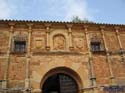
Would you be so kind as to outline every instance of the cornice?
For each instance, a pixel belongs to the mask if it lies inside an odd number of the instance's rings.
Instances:
[[[44,23],[45,25],[45,23],[49,24],[47,23],[51,24],[55,23],[66,24],[73,24],[71,25],[76,24],[87,25],[91,25],[104,26],[124,26],[125,28],[125,24],[114,24],[106,23],[102,23],[88,22],[72,22],[66,21],[68,22],[64,21],[47,21],[33,20],[0,20],[0,22],[11,23],[9,22],[18,23],[35,23],[33,24],[38,23]]]

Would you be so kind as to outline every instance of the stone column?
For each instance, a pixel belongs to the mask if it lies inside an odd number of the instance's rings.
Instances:
[[[104,33],[105,29],[104,31],[105,27],[106,26],[102,26],[100,27],[103,40],[106,53],[107,60],[109,67],[110,76],[111,84],[115,84],[115,80],[113,79],[115,79],[113,74],[112,67],[112,63],[111,62],[109,50],[107,44]]]
[[[119,48],[119,53],[121,57],[122,60],[120,61],[124,62],[125,60],[125,56],[124,58],[125,54],[124,56],[124,50],[121,42],[119,30],[120,28],[119,27],[115,27],[115,29],[118,41],[120,49]]]
[[[84,26],[86,37],[88,49],[89,55],[89,61],[90,73],[91,87],[93,87],[93,93],[99,93],[97,92],[97,88],[96,85],[97,87],[96,80],[94,72],[93,63],[91,49],[90,44],[90,40],[88,30],[88,26]]]
[[[87,49],[89,54],[89,57],[93,56],[91,54],[90,42],[88,30],[88,26],[84,26],[85,33],[87,45]]]
[[[27,50],[27,54],[29,54],[30,56],[31,52],[31,40],[32,28],[33,24],[27,24],[28,26],[28,43]]]
[[[25,84],[25,88],[28,92],[30,89],[30,65],[31,51],[31,40],[32,26],[34,24],[27,24],[28,26],[28,34],[27,47],[27,53],[26,58],[27,56],[26,65],[26,75]]]
[[[73,25],[71,24],[67,24],[68,31],[69,39],[69,49],[72,50],[73,49],[72,40],[72,29],[71,29]]]
[[[123,49],[120,38],[119,33],[119,27],[115,27],[115,29],[117,37],[119,43],[120,49]]]
[[[49,50],[50,50],[50,28],[51,24],[45,24],[46,30],[46,49]]]

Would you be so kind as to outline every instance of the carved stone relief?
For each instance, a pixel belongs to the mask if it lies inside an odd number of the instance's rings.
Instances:
[[[66,41],[63,35],[57,35],[55,36],[54,36],[53,40],[53,44],[54,50],[65,50],[66,45]]]
[[[28,38],[27,35],[19,34],[14,36],[13,35],[13,39],[17,41],[27,41]]]
[[[36,38],[34,42],[35,48],[37,48],[44,49],[45,45],[45,39],[43,38]]]
[[[97,38],[95,37],[100,38],[102,37],[101,34],[101,33],[89,33],[89,38]]]
[[[74,48],[77,50],[83,50],[84,42],[84,41],[83,37],[76,37],[78,38],[74,38]]]
[[[40,31],[42,30],[38,31],[34,30],[36,31],[32,32],[31,41],[31,47],[33,50],[34,51],[38,50],[36,51],[40,52],[40,50],[44,50],[45,48],[46,40],[46,36],[43,30],[42,29],[43,32]]]

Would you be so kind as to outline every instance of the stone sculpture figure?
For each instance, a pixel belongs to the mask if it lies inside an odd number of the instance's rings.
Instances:
[[[60,35],[56,35],[58,36],[55,36],[53,40],[54,46],[54,50],[64,50],[65,48],[65,40],[64,36]]]
[[[82,50],[84,45],[82,44],[84,43],[83,38],[75,38],[74,41],[74,45],[76,49],[81,50]]]

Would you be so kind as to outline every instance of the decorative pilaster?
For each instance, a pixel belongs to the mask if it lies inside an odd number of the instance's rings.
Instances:
[[[46,30],[46,49],[49,50],[50,50],[50,28],[51,24],[45,24]]]
[[[68,31],[69,39],[69,49],[72,50],[73,49],[72,40],[72,26],[74,25],[70,24],[67,24]]]
[[[120,38],[119,33],[119,27],[115,27],[115,30],[117,37],[120,48],[121,49],[123,49]]]
[[[87,44],[88,51],[89,53],[90,58],[91,56],[91,51],[89,39],[88,26],[84,26],[85,33]]]
[[[14,31],[14,27],[15,23],[9,23],[10,28],[9,35],[9,40],[8,47],[7,56],[6,54],[7,58],[6,56],[7,60],[5,66],[6,66],[5,69],[4,82],[2,84],[2,88],[6,89],[7,88],[8,76],[9,67],[10,59],[11,45],[12,35]]]
[[[28,26],[28,49],[27,47],[28,52],[27,50],[28,56],[30,54],[31,50],[31,40],[32,28],[33,24],[27,24]]]
[[[102,26],[100,27],[103,40],[106,53],[107,61],[109,66],[110,76],[111,84],[115,84],[115,80],[113,79],[115,79],[113,74],[112,67],[112,63],[111,63],[109,50],[107,46],[107,45],[104,33],[105,29],[104,31],[105,27],[106,26]]]
[[[96,84],[96,80],[94,72],[93,64],[92,59],[92,55],[91,51],[90,42],[88,30],[88,26],[84,26],[84,28],[86,36],[87,43],[89,55],[89,62],[90,70],[90,74],[91,86],[94,86],[95,88]]]
[[[30,65],[31,51],[31,40],[32,26],[34,24],[27,24],[28,26],[28,40],[27,44],[28,42],[27,47],[27,53],[26,58],[27,56],[26,67],[26,75],[25,84],[25,88],[26,90],[30,90]]]
[[[125,52],[122,45],[120,37],[119,29],[121,29],[119,27],[115,27],[115,29],[118,41],[120,48],[118,52],[121,57],[122,60],[120,61],[123,62],[125,61],[125,57],[124,56]]]

